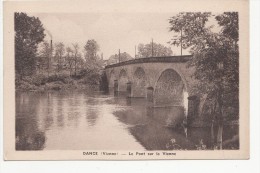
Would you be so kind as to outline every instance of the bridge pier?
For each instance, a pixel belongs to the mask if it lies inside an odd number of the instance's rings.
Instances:
[[[114,80],[114,95],[117,96],[118,94],[118,80]]]
[[[127,84],[127,90],[126,88],[127,92],[127,97],[132,97],[132,84],[133,83],[129,82]]]
[[[148,87],[147,90],[147,97],[146,97],[148,102],[151,103],[153,103],[154,99],[154,88],[152,87]]]
[[[199,98],[196,96],[192,96],[188,97],[188,109],[187,120],[188,124],[192,123],[198,115],[199,103]]]

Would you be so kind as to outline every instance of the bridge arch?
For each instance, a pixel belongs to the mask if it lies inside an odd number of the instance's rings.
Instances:
[[[133,92],[133,97],[146,97],[146,74],[143,68],[141,67],[137,67],[135,71],[134,70],[133,79],[133,84],[132,82],[133,89],[132,94]]]
[[[121,69],[119,73],[118,84],[118,91],[124,92],[127,91],[127,87],[128,79],[127,73],[125,69]]]
[[[167,106],[181,106],[188,107],[186,106],[187,98],[187,85],[185,80],[182,76],[177,70],[172,68],[167,68],[169,69],[166,69],[161,72],[159,77],[155,84],[154,89],[154,104],[157,105],[162,106],[160,105]]]

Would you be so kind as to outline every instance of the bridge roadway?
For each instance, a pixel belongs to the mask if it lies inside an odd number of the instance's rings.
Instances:
[[[135,59],[114,64],[105,67],[106,77],[107,75],[109,89],[110,91],[126,93],[128,97],[142,97],[147,98],[148,101],[152,102],[154,106],[185,106],[186,100],[184,99],[188,98],[187,105],[190,114],[199,115],[202,106],[199,103],[199,98],[194,95],[192,89],[197,82],[192,75],[194,72],[194,68],[188,67],[188,61],[193,57],[190,55],[183,56],[176,56],[154,57]]]

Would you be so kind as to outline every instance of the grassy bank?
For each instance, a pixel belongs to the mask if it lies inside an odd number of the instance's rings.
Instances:
[[[100,78],[98,74],[89,76],[83,75],[73,76],[61,74],[54,74],[47,76],[49,75],[43,74],[36,74],[38,75],[28,76],[21,78],[16,79],[15,84],[16,90],[19,91],[35,91],[56,90],[60,90],[81,89],[89,89],[98,90],[99,86],[99,80]]]

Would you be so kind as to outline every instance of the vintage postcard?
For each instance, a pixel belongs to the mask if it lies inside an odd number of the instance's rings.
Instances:
[[[4,160],[129,160],[172,159],[249,159],[249,4],[248,0],[167,0],[163,1],[155,0],[97,1],[32,1],[4,2]]]

